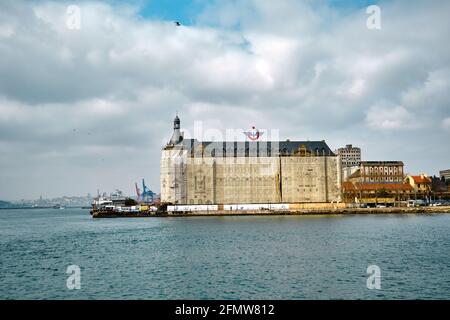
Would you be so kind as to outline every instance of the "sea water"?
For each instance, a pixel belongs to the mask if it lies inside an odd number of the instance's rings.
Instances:
[[[338,216],[271,216],[136,218],[92,219],[88,210],[76,209],[26,209],[20,210],[0,210],[0,299],[450,299],[450,215],[360,215]],[[372,274],[367,272],[369,265],[379,269],[379,290],[370,286]],[[79,290],[71,284],[74,276],[78,277]],[[78,267],[79,273],[72,273]]]

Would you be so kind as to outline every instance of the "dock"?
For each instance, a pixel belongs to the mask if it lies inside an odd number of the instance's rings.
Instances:
[[[93,218],[121,218],[154,217],[182,217],[205,216],[280,216],[311,215],[347,215],[402,214],[446,214],[450,213],[450,206],[442,206],[440,207],[398,207],[376,208],[349,208],[327,209],[313,209],[291,210],[254,210],[230,211],[226,210],[210,211],[192,211],[156,212],[152,211],[130,212],[122,212],[100,211],[92,212]]]

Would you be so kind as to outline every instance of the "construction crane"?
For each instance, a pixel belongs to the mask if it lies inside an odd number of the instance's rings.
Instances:
[[[141,196],[141,191],[138,186],[136,182],[135,185],[136,192],[137,198],[137,200],[139,200]]]
[[[138,199],[138,200],[147,201],[153,202],[155,199],[156,193],[155,193],[148,188],[145,184],[145,180],[143,178],[142,181],[142,191],[138,186],[136,182],[135,184],[136,192]]]

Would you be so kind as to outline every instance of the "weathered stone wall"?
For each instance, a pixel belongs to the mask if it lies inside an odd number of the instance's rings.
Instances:
[[[162,150],[160,166],[160,177],[161,199],[162,202],[175,203],[186,203],[187,181],[187,151],[179,149],[165,149]]]
[[[216,200],[220,203],[224,204],[241,203],[276,203],[280,202],[279,177],[279,158],[275,157],[237,157],[235,158],[217,158],[215,166],[216,181],[215,185],[216,191]]]
[[[337,156],[287,157],[204,157],[190,158],[184,153],[176,154],[174,150],[164,150],[161,162],[161,198],[163,202],[167,202],[183,204],[203,204],[264,203],[335,202],[340,201],[340,168]],[[177,161],[177,157],[183,159]]]
[[[335,202],[340,200],[339,161],[337,157],[333,156],[332,157],[325,156],[321,157],[281,157],[282,189],[282,202],[292,203],[303,202]]]
[[[215,204],[214,175],[214,165],[215,159],[211,157],[201,157],[197,158],[188,158],[187,173],[187,190],[186,194],[187,196],[185,204]]]

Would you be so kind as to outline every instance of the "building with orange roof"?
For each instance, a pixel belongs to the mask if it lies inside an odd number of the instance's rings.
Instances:
[[[414,198],[417,199],[430,199],[431,195],[432,185],[432,179],[425,174],[422,174],[418,175],[407,175],[405,179],[405,183],[408,183],[413,188],[414,192]]]
[[[414,193],[413,187],[407,183],[379,183],[353,182],[349,181],[342,184],[342,193],[344,202],[349,203],[381,204],[387,204],[394,205],[397,203],[404,201],[408,201]]]

